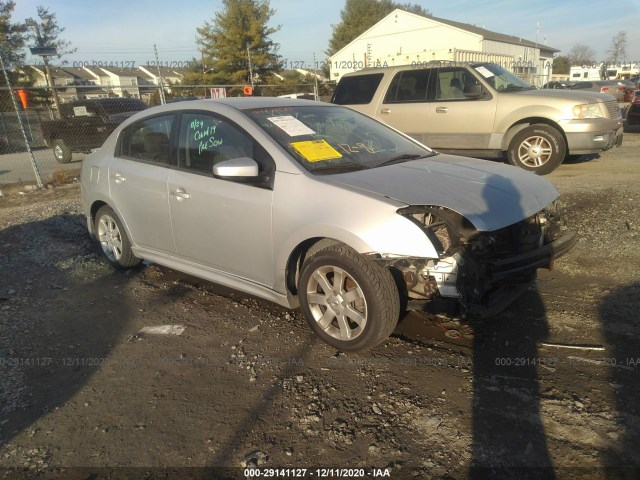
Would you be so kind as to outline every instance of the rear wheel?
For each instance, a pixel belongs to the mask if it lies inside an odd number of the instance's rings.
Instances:
[[[564,159],[566,152],[566,146],[563,136],[554,128],[547,125],[535,124],[525,128],[516,134],[511,141],[507,153],[508,160],[511,164],[540,175],[548,174],[560,165]]]
[[[142,261],[134,255],[131,249],[131,243],[127,236],[122,223],[115,213],[110,207],[105,205],[98,210],[95,219],[95,229],[101,246],[102,252],[106,259],[114,268],[121,269],[128,269],[134,267]]]
[[[314,332],[325,342],[341,351],[360,351],[374,347],[389,337],[398,322],[400,311],[400,302],[397,287],[389,270],[343,245],[335,245],[319,251],[305,262],[300,279],[298,291],[301,307],[306,320]]]
[[[53,153],[58,163],[64,164],[69,163],[72,159],[72,151],[65,143],[62,139],[55,139],[52,144]]]

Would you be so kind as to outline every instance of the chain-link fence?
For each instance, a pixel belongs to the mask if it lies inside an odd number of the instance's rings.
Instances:
[[[0,88],[0,186],[20,182],[29,182],[39,187],[62,183],[78,175],[83,158],[93,149],[100,147],[112,131],[133,112],[164,103],[196,99],[241,96],[247,95],[246,85],[210,85],[122,86],[87,86],[79,85],[48,87],[12,87],[7,76],[6,81],[10,86]],[[306,83],[290,85],[255,85],[250,95],[314,99],[329,101],[336,84],[324,84]]]

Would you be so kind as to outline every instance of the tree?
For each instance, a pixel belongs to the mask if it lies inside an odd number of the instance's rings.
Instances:
[[[594,63],[596,54],[594,50],[587,46],[583,44],[578,43],[572,47],[567,56],[571,65],[577,66],[584,65],[589,65]]]
[[[570,72],[571,62],[569,57],[565,56],[558,56],[553,59],[553,74],[569,74]]]
[[[340,23],[332,26],[333,30],[326,53],[329,57],[334,54],[376,23],[397,8],[427,17],[430,13],[417,4],[403,4],[397,3],[391,0],[346,0],[345,5],[340,14]]]
[[[609,61],[613,64],[617,64],[626,60],[627,53],[626,48],[627,42],[626,31],[620,31],[613,37],[611,46],[607,52],[609,55]]]
[[[57,22],[55,13],[51,13],[48,9],[41,5],[37,7],[37,14],[40,21],[37,21],[32,18],[27,19],[26,24],[31,25],[38,24],[39,38],[35,28],[29,28],[28,33],[28,38],[32,40],[34,45],[55,48],[57,52],[57,58],[59,59],[68,54],[74,53],[77,49],[71,47],[71,43],[59,37],[65,29],[60,27]]]
[[[251,58],[251,67],[254,78],[266,78],[270,73],[280,70],[280,58],[277,52],[280,46],[271,40],[270,36],[281,27],[269,27],[268,23],[275,11],[270,8],[269,0],[223,0],[223,7],[210,22],[205,21],[204,25],[197,29],[197,43],[201,46],[204,64],[213,70],[212,80],[216,83],[250,83],[249,54]]]
[[[25,36],[26,26],[20,23],[12,23],[11,19],[15,5],[15,1],[9,1],[5,2],[0,0],[0,53],[7,69],[10,69],[13,65],[22,63],[25,57],[23,50],[26,38]],[[0,81],[4,82],[4,77]]]
[[[24,56],[23,50],[25,43],[25,33],[26,27],[20,23],[12,23],[11,19],[15,6],[15,2],[11,1],[4,2],[0,0],[0,55],[4,64],[5,72],[0,71],[0,87],[7,87],[5,75],[6,72],[13,87],[21,85],[19,84],[30,85],[29,79],[20,79],[19,73],[13,68],[24,61]],[[11,96],[10,92],[4,90],[0,92],[0,111],[6,111],[13,108]]]

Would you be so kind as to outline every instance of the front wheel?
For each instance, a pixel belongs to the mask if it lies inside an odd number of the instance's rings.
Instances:
[[[564,159],[566,152],[566,146],[564,138],[555,128],[545,125],[536,124],[525,128],[516,134],[511,141],[507,153],[508,162],[513,165],[535,173],[539,175],[544,175],[550,173],[561,164]]]
[[[62,139],[54,139],[52,145],[53,153],[58,163],[64,164],[69,163],[72,159],[72,151],[65,143]]]
[[[374,347],[389,337],[398,322],[400,311],[400,301],[397,287],[389,270],[371,260],[366,258],[344,245],[335,245],[319,251],[305,262],[299,282],[298,293],[302,310],[306,320],[314,332],[326,343],[342,351],[361,351]]]
[[[140,263],[141,259],[135,257],[131,248],[131,244],[126,233],[123,225],[111,207],[105,205],[98,210],[95,219],[95,230],[97,234],[103,254],[108,262],[115,268],[120,269],[128,269],[134,267]]]

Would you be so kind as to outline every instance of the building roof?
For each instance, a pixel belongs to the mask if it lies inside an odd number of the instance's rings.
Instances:
[[[52,66],[50,66],[51,75],[55,78],[73,78],[73,75],[65,71],[64,69]],[[44,76],[45,74],[45,69],[43,65],[30,65],[29,67],[38,72]]]
[[[426,17],[438,22],[476,34],[483,36],[487,40],[495,41],[505,43],[520,45],[537,48],[553,52],[559,52],[560,50],[550,47],[540,43],[537,43],[518,37],[495,32],[469,24],[431,16]]]
[[[430,20],[441,23],[448,26],[460,29],[473,34],[482,36],[483,39],[505,43],[526,46],[555,53],[561,51],[552,47],[539,43],[532,42],[518,37],[495,32],[469,24],[450,20],[432,16],[426,16],[417,14],[400,9],[396,9],[390,13],[363,33],[359,35],[337,52],[331,56],[334,57],[343,50],[347,48],[358,39],[364,36],[377,25],[398,12],[408,15],[412,15],[421,18]]]
[[[95,80],[95,77],[93,76],[83,68],[79,67],[62,67],[61,70],[63,70],[73,76],[79,78],[87,80]]]
[[[138,77],[140,74],[140,70],[136,68],[132,68],[110,67],[100,67],[101,70],[116,75],[120,77]]]
[[[141,65],[138,67],[142,72],[144,67],[144,70],[150,73],[154,78],[158,76],[158,67],[163,77],[183,77],[182,73],[180,73],[180,69],[175,69],[167,67],[161,67],[145,65]]]

